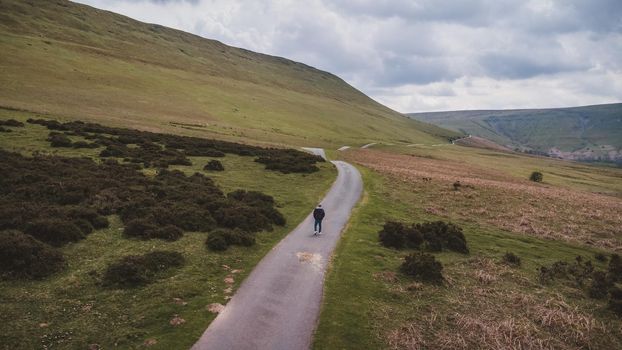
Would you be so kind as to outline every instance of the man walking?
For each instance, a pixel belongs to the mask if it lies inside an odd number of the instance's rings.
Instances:
[[[313,212],[313,216],[315,220],[314,229],[314,235],[316,235],[321,234],[322,228],[322,221],[325,216],[325,212],[320,203],[314,210]]]

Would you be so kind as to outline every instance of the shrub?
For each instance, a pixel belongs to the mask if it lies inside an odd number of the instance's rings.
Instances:
[[[15,230],[9,230],[5,231],[0,231],[0,274],[6,276],[14,278],[32,278],[36,279],[46,277],[60,271],[64,266],[64,259],[61,253],[57,250],[37,240],[31,236]]]
[[[503,262],[508,265],[517,267],[521,265],[521,258],[515,254],[511,252],[506,252],[502,258]]]
[[[543,180],[543,174],[540,172],[535,171],[530,175],[529,180],[535,182],[542,182]]]
[[[145,239],[152,238],[153,232],[157,229],[157,225],[153,223],[153,221],[146,219],[135,219],[126,223],[124,230],[124,235],[134,237]]]
[[[176,226],[172,225],[166,225],[166,226],[158,228],[152,231],[149,238],[154,238],[166,240],[170,241],[174,241],[180,239],[183,235],[183,231]]]
[[[77,141],[72,144],[73,149],[74,148],[97,148],[100,146],[96,143],[90,143],[83,141]]]
[[[622,258],[617,254],[612,254],[608,265],[608,273],[612,281],[617,282],[622,281]]]
[[[406,256],[404,261],[400,268],[402,272],[422,282],[427,282],[435,284],[442,284],[443,280],[442,271],[443,267],[441,263],[435,259],[434,255],[417,252],[410,255]]]
[[[468,251],[466,239],[462,231],[458,226],[440,221],[434,222],[429,222],[407,226],[401,223],[389,221],[383,227],[379,234],[380,243],[386,247],[400,249],[405,247],[414,248],[418,248],[425,243],[425,247],[430,251],[434,251],[439,252],[446,249],[466,254]]]
[[[51,132],[49,135],[47,140],[49,141],[51,146],[54,147],[72,147],[72,143],[71,141],[66,135],[54,132]]]
[[[17,127],[24,127],[24,125],[23,123],[13,119],[10,119],[6,120],[0,120],[0,126]]]
[[[221,162],[217,160],[211,160],[205,165],[204,170],[213,171],[224,171],[224,168]]]
[[[606,255],[602,253],[598,252],[597,254],[596,252],[594,256],[596,260],[602,262],[606,262],[608,259]]]
[[[223,251],[227,249],[229,245],[227,242],[225,235],[222,232],[218,231],[214,231],[208,235],[206,242],[207,247],[212,250],[217,251]]]
[[[214,214],[215,219],[220,226],[231,229],[238,228],[245,231],[252,232],[256,232],[264,230],[271,230],[272,228],[270,220],[262,214],[262,213],[258,208],[249,206],[242,203],[231,203],[231,202],[225,206],[218,209]]]
[[[155,251],[142,255],[133,255],[127,256],[116,262],[109,265],[104,274],[102,280],[103,284],[107,286],[125,288],[148,284],[154,281],[164,272],[172,268],[184,266],[184,258],[180,253],[171,251]]]
[[[457,181],[453,183],[453,187],[454,191],[458,191],[460,189],[461,185],[460,181]]]
[[[208,211],[193,203],[181,202],[166,202],[149,210],[150,214],[154,217],[158,224],[163,225],[174,225],[186,231],[199,231],[206,232],[211,230],[216,226],[216,222]]]
[[[77,219],[73,220],[73,224],[77,226],[84,235],[87,235],[93,232],[94,228],[92,224],[88,221],[80,218],[81,219]]]
[[[432,251],[440,251],[445,248],[449,250],[465,254],[469,252],[467,245],[466,240],[461,228],[453,224],[440,221],[428,222],[421,224],[416,224],[415,228],[422,233],[428,249]]]
[[[176,226],[168,224],[169,225],[160,226],[155,223],[151,217],[148,219],[136,219],[129,221],[124,230],[125,236],[136,237],[142,239],[161,239],[171,241],[179,240],[183,235],[183,231]]]
[[[108,228],[109,226],[109,219],[104,216],[99,215],[92,220],[91,223],[95,229],[101,229]]]
[[[602,271],[595,271],[592,276],[592,278],[588,288],[588,294],[591,298],[600,299],[605,298],[611,285],[606,273]]]
[[[386,247],[400,249],[404,247],[406,243],[406,237],[404,233],[405,228],[403,224],[398,222],[389,221],[385,223],[382,230],[379,233],[379,238],[382,245]]]
[[[84,238],[85,236],[81,230],[73,223],[57,219],[40,219],[42,220],[37,220],[26,226],[26,233],[41,241],[56,247],[59,247],[71,242],[76,242]]]
[[[612,286],[609,291],[609,296],[608,305],[611,310],[619,316],[622,316],[622,288],[621,286],[616,284],[617,285]]]
[[[223,229],[219,228],[210,232],[206,241],[206,245],[207,245],[209,249],[219,251],[226,250],[229,245],[250,246],[254,245],[256,243],[255,236],[251,233],[237,229],[229,230],[231,229]]]

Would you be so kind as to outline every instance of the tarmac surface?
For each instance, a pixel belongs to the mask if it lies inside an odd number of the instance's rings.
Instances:
[[[350,217],[351,211],[361,196],[363,185],[361,176],[357,169],[348,163],[340,161],[332,161],[338,170],[338,176],[327,195],[321,203],[327,215],[323,221],[323,235],[313,236],[313,220],[311,212],[303,222],[272,249],[259,263],[242,284],[233,297],[192,348],[194,350],[267,349],[300,350],[309,348],[317,324],[322,300],[325,272],[332,253]],[[314,153],[323,155],[323,149],[307,149]]]

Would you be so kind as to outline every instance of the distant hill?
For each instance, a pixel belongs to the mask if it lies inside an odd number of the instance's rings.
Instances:
[[[455,133],[423,122],[414,121],[376,102],[334,75],[288,59],[266,55],[228,46],[216,41],[157,25],[143,23],[118,14],[63,0],[0,0],[0,107],[20,109],[133,128],[194,134],[215,134],[219,137],[296,145],[324,145],[363,144],[375,141],[436,142]]]
[[[407,114],[413,118],[464,133],[482,137],[512,149],[569,159],[589,161],[609,161],[622,162],[622,103],[566,108],[509,110],[487,110],[416,113]]]

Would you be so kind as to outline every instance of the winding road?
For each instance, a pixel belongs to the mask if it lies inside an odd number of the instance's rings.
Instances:
[[[322,298],[325,273],[332,253],[349,219],[351,211],[361,196],[363,184],[360,174],[356,168],[346,162],[332,161],[338,170],[338,176],[322,203],[327,215],[323,222],[323,235],[313,237],[313,219],[311,214],[295,229],[291,232],[264,257],[242,284],[233,297],[192,348],[193,350],[266,349],[277,349],[300,350],[309,348],[319,316]],[[305,149],[311,152],[325,157],[323,149]]]

